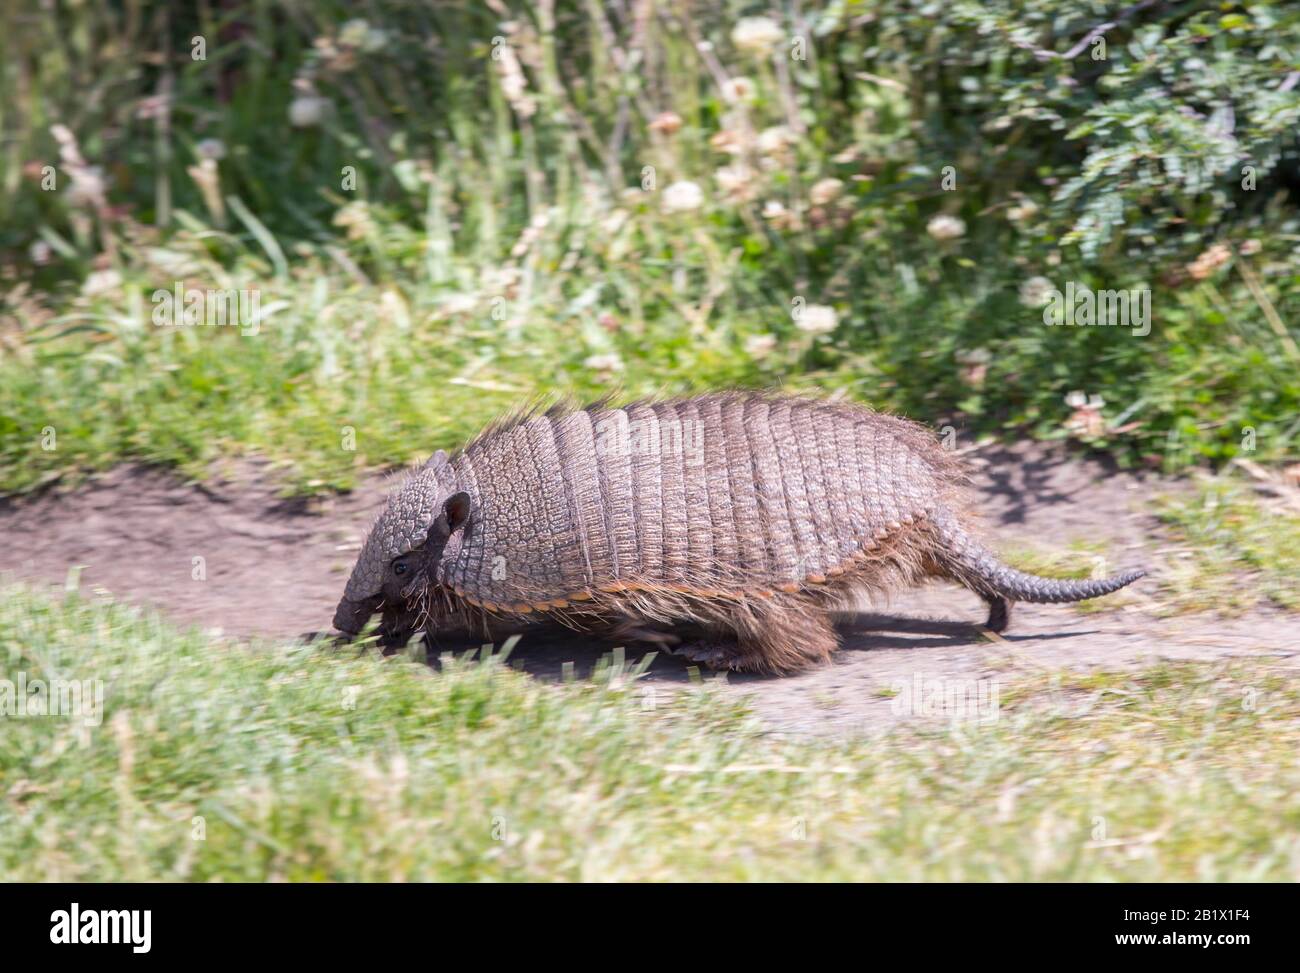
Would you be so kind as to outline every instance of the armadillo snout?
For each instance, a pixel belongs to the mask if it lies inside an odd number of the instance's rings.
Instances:
[[[359,633],[371,616],[380,610],[384,596],[380,594],[370,598],[359,600],[341,599],[333,619],[334,629],[349,635],[355,635]]]

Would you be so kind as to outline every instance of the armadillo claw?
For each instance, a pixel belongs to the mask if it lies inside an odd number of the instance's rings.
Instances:
[[[719,639],[701,639],[684,643],[668,649],[671,654],[681,656],[693,662],[699,663],[715,670],[728,670],[737,668],[740,660],[739,646],[736,642]]]

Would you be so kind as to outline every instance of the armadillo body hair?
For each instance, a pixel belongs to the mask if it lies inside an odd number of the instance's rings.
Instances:
[[[1005,628],[1011,601],[1064,602],[1104,595],[1143,576],[1140,570],[1097,581],[1057,581],[1024,574],[1004,565],[974,537],[964,468],[926,428],[852,404],[764,393],[732,392],[677,399],[523,411],[492,425],[452,457],[439,452],[394,494],[365,542],[335,617],[335,627],[355,634],[373,612],[382,614],[385,635],[399,640],[415,630],[499,618],[554,618],[582,630],[607,628],[669,644],[678,630],[696,633],[679,651],[713,667],[784,673],[827,660],[837,644],[829,612],[932,578],[955,580],[990,603],[989,628]]]

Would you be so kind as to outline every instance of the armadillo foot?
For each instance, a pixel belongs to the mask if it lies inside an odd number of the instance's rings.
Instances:
[[[735,640],[714,637],[685,642],[668,650],[671,654],[678,655],[716,670],[737,669],[742,658],[742,654],[739,643]]]

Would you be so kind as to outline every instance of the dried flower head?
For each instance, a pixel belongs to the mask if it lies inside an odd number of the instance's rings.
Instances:
[[[809,198],[814,205],[822,206],[831,202],[839,196],[843,188],[843,182],[836,178],[824,178],[815,183],[810,189]]]
[[[725,100],[732,104],[738,104],[752,100],[756,92],[755,84],[749,79],[744,77],[732,77],[722,83],[722,93]]]
[[[797,134],[786,125],[768,127],[761,131],[756,138],[756,148],[765,155],[781,158],[788,157],[791,149],[798,141]]]
[[[737,202],[751,201],[756,197],[758,189],[755,171],[743,163],[737,162],[719,169],[714,173],[719,189],[731,200]]]
[[[682,119],[677,113],[670,111],[665,111],[658,114],[648,125],[649,129],[658,133],[669,136],[673,135],[681,129],[683,123]]]
[[[1195,280],[1199,281],[1207,279],[1224,266],[1231,258],[1231,249],[1223,243],[1215,243],[1202,253],[1191,263],[1187,265],[1187,272]]]
[[[1026,222],[1032,219],[1039,211],[1039,207],[1031,200],[1026,199],[1021,201],[1007,210],[1007,216],[1010,221],[1019,223]]]

